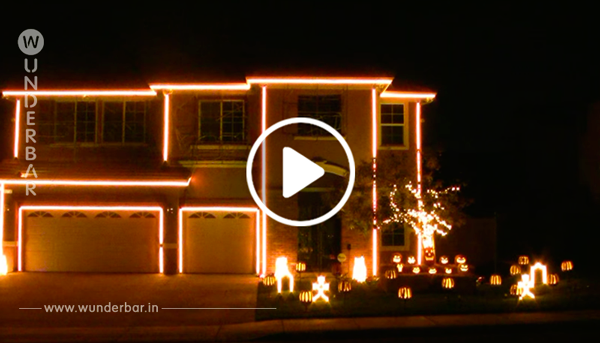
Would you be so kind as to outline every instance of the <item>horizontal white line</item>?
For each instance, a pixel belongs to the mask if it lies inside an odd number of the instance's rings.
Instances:
[[[18,308],[21,310],[40,310],[43,308]]]
[[[163,307],[162,310],[275,310],[278,308],[274,307]]]

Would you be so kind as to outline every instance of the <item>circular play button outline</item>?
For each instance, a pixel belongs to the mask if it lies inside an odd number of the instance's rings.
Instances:
[[[246,177],[248,186],[252,197],[261,210],[274,220],[285,225],[299,227],[306,227],[316,225],[322,223],[331,218],[341,210],[348,200],[352,192],[355,181],[355,161],[350,147],[340,133],[332,127],[321,121],[312,118],[304,117],[296,117],[280,121],[270,127],[258,137],[251,149],[248,158],[246,168]],[[342,146],[348,159],[350,175],[346,190],[342,198],[334,208],[325,214],[317,218],[301,221],[288,219],[278,215],[272,211],[263,203],[255,189],[252,176],[252,168],[254,159],[259,148],[270,134],[281,128],[293,124],[308,124],[317,126],[325,130],[335,137]]]

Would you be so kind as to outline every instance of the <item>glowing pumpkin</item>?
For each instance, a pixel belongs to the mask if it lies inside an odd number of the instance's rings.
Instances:
[[[434,267],[430,267],[428,271],[429,274],[433,274],[432,275],[437,273],[437,269]]]
[[[556,286],[557,285],[559,281],[559,277],[558,274],[551,274],[549,275],[548,276],[548,284],[552,286]]]
[[[426,248],[425,250],[424,248],[424,253],[425,261],[435,261],[435,253],[433,248]]]
[[[462,272],[467,272],[469,270],[469,266],[466,264],[462,264],[459,266],[459,270]]]
[[[271,286],[275,285],[276,281],[276,278],[272,275],[267,275],[262,281],[265,286]]]
[[[510,273],[512,276],[516,275],[520,275],[521,273],[521,267],[517,264],[515,264],[510,267]]]
[[[351,291],[352,285],[351,287],[351,282],[348,280],[341,280],[338,284],[338,291],[341,293],[346,293]]]
[[[443,278],[442,283],[442,287],[446,289],[453,289],[455,284],[454,280],[455,279],[447,277],[449,278]]]
[[[440,263],[443,265],[445,265],[449,263],[449,260],[447,256],[442,256],[440,259]]]
[[[490,284],[493,285],[498,286],[502,284],[502,279],[500,275],[496,274],[495,274],[490,277]]]
[[[446,268],[445,269],[445,273],[448,274],[452,274],[452,268],[448,267]]]
[[[403,264],[401,263],[397,264],[396,266],[398,273],[402,273],[403,269]]]
[[[312,291],[301,291],[299,295],[299,299],[302,304],[304,304],[306,309],[308,308],[308,304],[309,306],[313,301],[313,295]]]
[[[409,256],[407,262],[410,264],[415,264],[416,262],[416,260],[414,256]]]
[[[528,265],[530,263],[529,258],[528,256],[522,255],[523,256],[519,256],[518,260],[518,264],[521,265]]]
[[[385,272],[385,276],[386,278],[391,280],[396,279],[397,276],[396,271],[395,269],[390,269]]]
[[[520,288],[517,284],[513,284],[510,289],[510,294],[513,296],[521,296],[523,291],[521,287]]]
[[[300,273],[306,271],[306,264],[303,262],[298,262],[296,265],[296,271]]]
[[[420,272],[421,271],[419,266],[414,266],[412,270],[414,274],[419,274]]]
[[[407,300],[412,298],[412,291],[410,287],[400,287],[398,291],[398,296],[400,299]]]
[[[571,271],[573,269],[573,265],[572,261],[563,261],[561,264],[561,270],[564,271]]]
[[[466,262],[467,261],[465,256],[461,255],[457,255],[456,257],[455,255],[455,263],[458,264],[465,264]]]
[[[402,255],[397,253],[398,254],[394,254],[392,258],[392,262],[397,264],[401,262],[402,258]]]

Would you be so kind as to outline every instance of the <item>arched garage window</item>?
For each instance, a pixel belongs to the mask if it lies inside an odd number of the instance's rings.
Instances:
[[[42,217],[49,218],[53,217],[49,212],[41,211],[35,211],[37,212],[32,212],[32,213],[27,216],[29,217]]]
[[[77,211],[69,211],[62,215],[62,217],[67,218],[87,218],[87,217],[84,213]]]
[[[100,214],[96,215],[96,218],[120,218],[122,217],[118,214],[114,212],[108,211],[104,211],[106,212],[98,213]]]
[[[195,219],[202,218],[209,219],[213,219],[217,218],[212,214],[207,212],[196,212],[189,216],[189,218],[193,218]]]

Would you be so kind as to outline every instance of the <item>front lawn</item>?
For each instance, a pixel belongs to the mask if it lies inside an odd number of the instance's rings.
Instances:
[[[258,310],[256,314],[257,320],[280,319],[284,318],[331,317],[393,316],[414,315],[485,313],[518,312],[525,311],[553,311],[583,309],[595,309],[600,307],[600,282],[595,279],[576,277],[568,277],[555,286],[540,285],[533,289],[535,299],[525,298],[519,302],[518,297],[510,295],[510,286],[518,281],[516,277],[506,278],[501,286],[493,286],[486,282],[477,282],[475,277],[463,276],[454,278],[455,288],[450,290],[441,288],[442,275],[431,276],[427,275],[402,275],[394,280],[383,279],[361,283],[353,281],[351,291],[345,294],[338,292],[338,281],[329,274],[326,282],[330,282],[329,303],[319,300],[306,306],[299,301],[299,291],[312,290],[312,282],[316,282],[316,275],[303,275],[301,280],[296,280],[295,292],[291,293],[284,288],[283,294],[278,294],[276,287],[259,284],[258,291],[258,307],[277,308],[276,310]],[[402,286],[409,286],[412,291],[412,298],[405,301],[398,298],[398,289]]]

